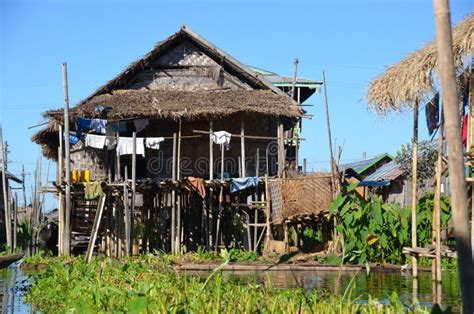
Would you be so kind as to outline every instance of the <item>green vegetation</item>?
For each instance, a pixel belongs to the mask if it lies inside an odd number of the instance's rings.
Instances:
[[[87,266],[81,257],[66,261],[56,258],[48,259],[47,267],[35,276],[34,283],[25,297],[27,302],[33,304],[38,311],[47,313],[68,312],[80,313],[113,312],[147,313],[180,312],[213,313],[260,312],[283,313],[378,313],[382,312],[393,313],[403,312],[407,310],[394,293],[389,303],[383,305],[376,300],[369,299],[368,303],[359,303],[351,294],[351,282],[342,297],[326,296],[300,289],[279,289],[266,285],[260,285],[254,282],[243,284],[222,276],[218,269],[206,278],[188,276],[184,273],[177,273],[172,270],[168,261],[160,256],[146,255],[136,258],[124,259],[120,261],[108,259],[95,259]],[[228,263],[230,259],[229,252],[223,250],[222,258]],[[416,313],[428,313],[428,308],[416,308]]]
[[[340,235],[344,253],[344,262],[364,264],[369,263],[380,263],[403,264],[406,258],[402,251],[403,247],[410,246],[411,222],[411,208],[402,208],[397,204],[385,204],[380,196],[370,195],[368,201],[362,199],[355,190],[356,185],[350,185],[345,193],[338,196],[333,203],[330,209],[330,213],[337,222],[337,229]],[[428,194],[419,201],[417,211],[418,245],[423,246],[431,242],[433,207],[433,194]],[[446,225],[451,216],[449,201],[442,197],[441,204],[442,213],[441,217],[442,225]]]

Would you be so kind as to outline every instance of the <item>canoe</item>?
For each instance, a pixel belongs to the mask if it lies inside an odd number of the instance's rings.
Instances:
[[[22,253],[20,254],[8,255],[4,256],[0,256],[0,269],[6,268],[7,267],[11,264],[23,258],[24,254]]]

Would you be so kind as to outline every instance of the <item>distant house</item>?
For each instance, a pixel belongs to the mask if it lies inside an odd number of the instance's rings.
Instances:
[[[384,165],[392,161],[393,157],[385,153],[386,154],[381,154],[369,159],[365,159],[358,161],[341,165],[339,167],[340,172],[348,175],[345,177],[355,177],[362,180],[373,173]]]
[[[0,180],[0,245],[6,242],[5,220],[4,198],[3,193],[3,183],[1,179]],[[22,183],[22,180],[17,177],[11,173],[7,171],[6,172],[7,183],[8,187],[9,185],[10,180],[15,182],[18,183]],[[2,175],[2,171],[0,168],[0,175]]]

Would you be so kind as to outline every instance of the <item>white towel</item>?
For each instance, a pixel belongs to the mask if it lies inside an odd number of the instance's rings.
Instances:
[[[231,134],[225,131],[216,131],[218,132],[213,132],[212,137],[213,142],[216,144],[223,144],[226,148],[226,150],[229,150],[230,146],[230,144]]]
[[[89,134],[86,134],[85,137],[85,146],[100,149],[104,148],[106,136],[105,138],[105,136]]]
[[[164,139],[163,137],[152,137],[150,138],[146,138],[145,141],[145,146],[148,148],[152,149],[156,149],[158,150],[160,146],[160,143],[165,140]]]
[[[122,155],[133,154],[133,138],[127,137],[119,137],[119,139],[117,145],[117,151],[118,155]],[[139,155],[145,156],[144,142],[144,138],[136,138],[136,154]]]

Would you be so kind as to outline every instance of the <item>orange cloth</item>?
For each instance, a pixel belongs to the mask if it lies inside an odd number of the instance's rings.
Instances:
[[[189,191],[197,191],[199,195],[204,199],[206,195],[206,191],[204,183],[204,179],[200,178],[192,177],[186,177],[185,180],[185,188]]]

